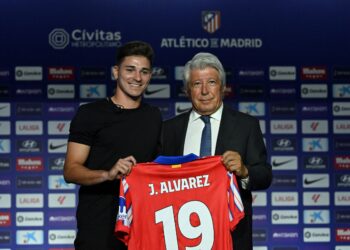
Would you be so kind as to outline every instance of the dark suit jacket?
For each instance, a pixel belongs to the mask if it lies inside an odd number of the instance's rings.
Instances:
[[[272,177],[272,170],[271,166],[267,161],[267,153],[260,128],[258,119],[254,117],[234,110],[224,105],[215,151],[215,155],[221,155],[228,150],[236,151],[240,154],[243,161],[249,171],[249,185],[248,189],[242,189],[239,180],[240,192],[245,210],[245,216],[238,225],[233,233],[234,250],[252,250],[252,196],[251,191],[256,190],[260,190],[268,188],[271,183]],[[162,142],[161,155],[172,156],[183,155],[184,144],[189,117],[191,110],[166,121],[163,124],[161,143]]]

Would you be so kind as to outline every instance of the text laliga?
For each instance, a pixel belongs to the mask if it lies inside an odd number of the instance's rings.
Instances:
[[[150,191],[149,195],[155,195],[159,194],[175,192],[180,191],[205,187],[210,186],[209,179],[209,175],[200,175],[202,176],[198,176],[192,177],[179,179],[161,182],[159,184],[159,193],[155,188],[155,184],[153,183],[147,185],[150,187]]]

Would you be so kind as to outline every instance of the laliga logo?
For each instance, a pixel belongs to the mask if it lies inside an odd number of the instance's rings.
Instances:
[[[64,49],[69,43],[69,34],[63,29],[58,28],[53,30],[52,30],[49,35],[49,44],[55,49]]]

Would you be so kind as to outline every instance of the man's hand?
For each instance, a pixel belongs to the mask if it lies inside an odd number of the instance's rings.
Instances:
[[[110,180],[119,179],[123,177],[124,176],[129,175],[131,171],[133,166],[136,165],[136,159],[132,156],[127,156],[129,157],[119,159],[111,169],[107,172],[106,176],[106,180]]]
[[[248,170],[244,164],[239,153],[234,151],[226,151],[222,156],[222,161],[228,171],[235,173],[236,176],[242,178],[247,178],[249,175]]]

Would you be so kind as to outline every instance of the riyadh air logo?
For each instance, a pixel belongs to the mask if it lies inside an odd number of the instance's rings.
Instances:
[[[63,29],[58,28],[53,30],[52,30],[49,35],[49,44],[55,49],[62,49],[66,48],[70,41],[70,37],[68,33]]]
[[[217,31],[220,27],[221,23],[221,15],[220,11],[202,11],[202,25],[203,29],[207,31],[209,33],[213,33]]]

